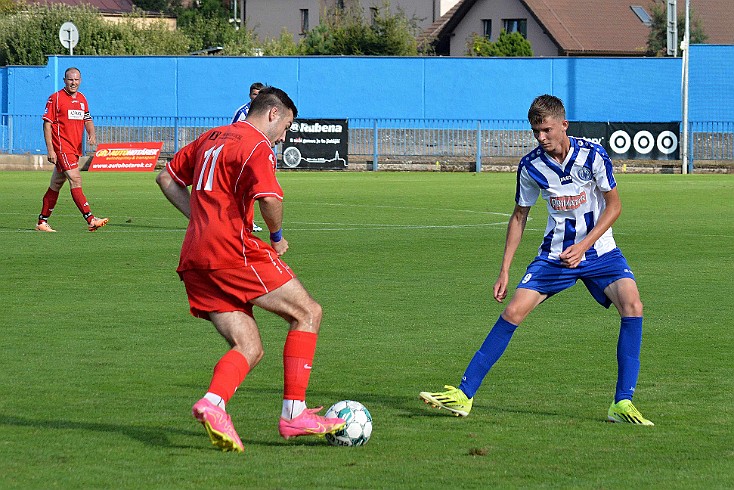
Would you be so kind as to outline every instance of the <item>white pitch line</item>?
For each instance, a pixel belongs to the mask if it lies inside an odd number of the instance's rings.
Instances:
[[[388,205],[358,204],[336,203],[305,202],[293,201],[283,201],[287,204],[310,205],[321,206],[344,207],[367,208],[379,208],[405,210],[436,211],[458,213],[483,214],[486,215],[498,215],[510,218],[511,213],[501,212],[483,211],[464,209],[435,208]]]
[[[310,226],[312,227],[296,227],[286,226],[286,232],[298,231],[302,232],[315,231],[319,232],[330,231],[348,231],[375,230],[444,229],[475,228],[490,227],[507,225],[503,222],[471,224],[463,225],[401,225],[379,224],[370,224],[324,223],[297,222],[296,224]],[[185,232],[186,228],[174,228],[134,229],[108,225],[103,232],[110,233],[148,233],[171,232]],[[0,229],[0,233],[23,233],[27,232],[38,233],[34,228],[12,230],[8,229]]]

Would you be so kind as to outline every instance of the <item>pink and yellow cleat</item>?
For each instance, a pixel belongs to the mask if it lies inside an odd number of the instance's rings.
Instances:
[[[234,428],[229,415],[223,410],[202,397],[192,408],[192,413],[195,418],[204,425],[213,445],[218,447],[225,451],[244,452],[244,447],[237,433]]]
[[[329,418],[317,415],[317,413],[324,407],[320,407],[313,409],[306,409],[298,416],[290,420],[280,418],[279,425],[279,433],[285,439],[289,439],[294,437],[311,435],[322,436],[328,433],[334,433],[342,429],[346,424],[345,420],[337,417]]]
[[[93,232],[100,228],[105,226],[109,221],[109,219],[107,218],[98,218],[94,217],[89,221],[88,226],[89,232]]]

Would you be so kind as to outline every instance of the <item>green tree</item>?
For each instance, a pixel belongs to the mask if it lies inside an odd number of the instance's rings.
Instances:
[[[79,41],[74,50],[75,54],[86,55],[98,55],[98,48],[93,40],[97,32],[104,28],[103,21],[96,10],[89,6],[71,7],[61,4],[47,5],[27,5],[22,9],[8,15],[0,16],[0,64],[41,65],[46,64],[46,54],[66,54],[69,52],[59,43],[58,32],[63,22],[71,21],[79,28]]]
[[[153,12],[159,12],[168,13],[172,11],[171,6],[167,0],[135,0],[135,7],[136,7],[144,11]]]
[[[419,31],[416,19],[409,19],[403,10],[399,9],[396,15],[391,15],[389,3],[383,5],[371,26],[371,31],[374,38],[374,50],[378,52],[377,54],[389,56],[413,56],[418,53],[416,37]]]
[[[299,43],[295,41],[293,35],[285,29],[283,29],[279,38],[266,40],[261,47],[263,56],[294,56],[300,54],[300,47]]]
[[[647,52],[648,56],[667,56],[667,2],[664,0],[654,0],[650,7],[652,22],[647,42]],[[700,44],[705,43],[708,38],[704,31],[701,19],[695,15],[695,12],[691,8],[690,17],[690,44]],[[680,44],[685,33],[685,14],[681,15],[679,14],[677,18],[678,46],[678,51],[680,55]]]
[[[161,19],[157,20],[149,18],[146,13],[136,8],[132,13],[123,16],[123,21],[115,24],[104,23],[102,28],[93,37],[92,43],[97,46],[100,55],[157,55],[164,54],[168,55],[187,54],[190,41],[182,32],[170,30],[165,22]]]
[[[522,36],[519,32],[508,33],[502,29],[496,42],[492,42],[480,35],[474,33],[468,44],[467,55],[479,57],[529,57],[533,56],[532,46],[529,41]]]
[[[212,47],[220,47],[224,49],[218,54],[235,56],[244,55],[252,55],[257,45],[257,40],[252,31],[245,29],[237,29],[229,22],[228,18],[196,16],[181,30],[189,38],[189,51],[195,51]]]
[[[79,41],[74,50],[75,55],[120,55],[183,54],[187,52],[190,40],[182,33],[170,30],[163,21],[147,22],[144,12],[138,11],[124,17],[120,23],[110,23],[105,21],[96,9],[89,6],[74,7],[61,4],[52,5],[26,5],[14,12],[0,14],[0,65],[14,64],[25,65],[46,65],[46,56],[53,54],[66,54],[67,50],[61,44],[58,39],[58,32],[63,22],[72,21],[79,29]]]
[[[184,8],[180,6],[180,2],[175,8],[175,12],[177,16],[177,24],[179,28],[185,29],[197,20],[202,18],[207,19],[220,19],[227,21],[230,16],[228,11],[220,0],[198,0],[193,8]]]
[[[18,9],[18,5],[12,0],[0,0],[0,15],[12,13]]]
[[[365,21],[361,7],[357,6],[345,9],[334,8],[326,12],[321,21],[320,25],[308,32],[300,44],[300,53],[308,55],[333,55],[410,56],[418,54],[415,36],[418,31],[416,20],[408,18],[400,8],[395,15],[391,13],[389,1],[381,6],[370,23]]]
[[[190,39],[189,51],[196,51],[213,47],[222,47],[221,55],[237,56],[241,55],[252,56],[258,47],[257,39],[252,30],[245,28],[236,28],[235,24],[230,22],[230,12],[225,8],[220,0],[200,0],[195,7],[186,9],[178,7],[178,28]]]

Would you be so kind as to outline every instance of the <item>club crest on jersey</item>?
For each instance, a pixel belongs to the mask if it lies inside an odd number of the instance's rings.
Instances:
[[[590,169],[586,167],[582,167],[578,170],[577,174],[580,180],[585,181],[590,181],[592,178],[592,173]]]
[[[587,196],[585,191],[582,191],[581,194],[574,196],[551,196],[549,201],[552,208],[557,211],[566,211],[576,209],[587,202]]]

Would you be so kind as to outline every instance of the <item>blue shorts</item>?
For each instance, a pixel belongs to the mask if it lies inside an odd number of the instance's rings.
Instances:
[[[595,300],[607,309],[613,302],[604,294],[604,289],[617,280],[624,278],[636,279],[620,249],[616,248],[596,259],[582,261],[577,268],[569,268],[561,264],[537,258],[529,265],[524,276],[517,287],[536,291],[551,296],[573,286],[577,280],[581,279]]]

